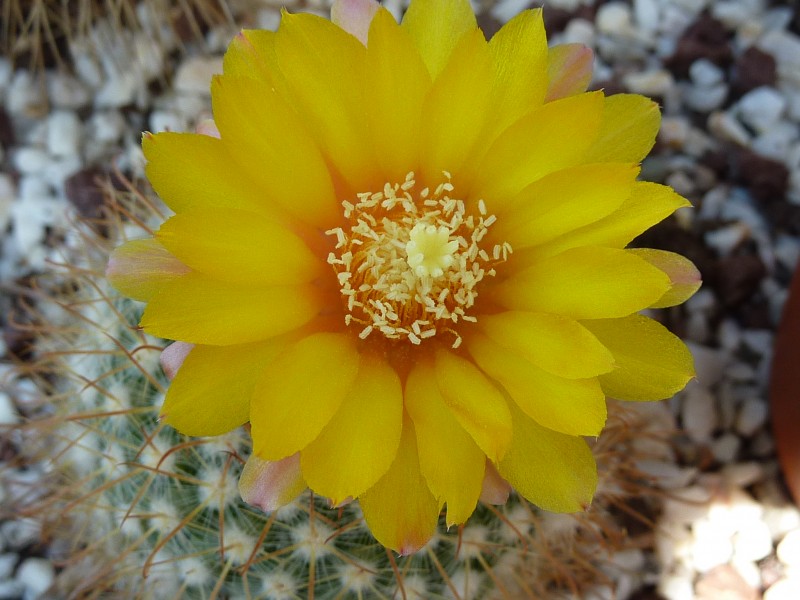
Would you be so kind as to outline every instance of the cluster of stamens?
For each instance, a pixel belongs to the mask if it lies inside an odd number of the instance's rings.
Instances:
[[[337,228],[325,232],[336,237],[336,252],[329,253],[328,260],[336,272],[346,308],[345,323],[363,325],[358,337],[365,339],[375,330],[392,340],[406,339],[417,345],[440,332],[448,332],[454,337],[453,348],[460,346],[462,336],[452,327],[460,321],[477,321],[469,312],[477,297],[477,286],[485,277],[496,275],[494,266],[506,260],[511,251],[510,244],[495,244],[489,253],[480,245],[496,218],[488,214],[483,200],[477,201],[478,215],[467,214],[465,201],[451,197],[454,190],[448,173],[444,173],[445,180],[432,191],[427,187],[414,194],[416,183],[413,172],[400,184],[386,184],[381,192],[357,194],[357,202],[343,201],[344,215],[350,223],[349,228]]]

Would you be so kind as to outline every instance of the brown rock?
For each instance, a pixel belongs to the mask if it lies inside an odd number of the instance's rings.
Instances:
[[[696,600],[760,600],[760,593],[751,587],[734,568],[729,565],[722,565],[701,576],[696,585]]]

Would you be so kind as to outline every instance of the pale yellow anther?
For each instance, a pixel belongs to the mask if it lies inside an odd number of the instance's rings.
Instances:
[[[447,227],[421,223],[417,223],[409,233],[409,240],[405,246],[407,263],[417,277],[429,277],[437,278],[443,276],[445,271],[455,262],[454,254],[458,248],[458,240],[450,240],[451,232]]]

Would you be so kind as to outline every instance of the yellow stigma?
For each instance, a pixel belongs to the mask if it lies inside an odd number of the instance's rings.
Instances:
[[[327,258],[336,273],[346,308],[345,321],[347,325],[354,323],[362,325],[359,335],[364,340],[375,330],[392,340],[406,339],[416,345],[444,330],[454,337],[453,348],[461,344],[461,336],[452,328],[460,321],[476,321],[467,311],[475,304],[478,284],[487,276],[495,275],[494,266],[506,260],[512,248],[507,244],[494,245],[489,254],[480,244],[496,218],[488,215],[482,200],[477,203],[478,215],[468,214],[465,201],[452,197],[454,188],[445,172],[445,180],[433,192],[427,187],[415,193],[414,173],[409,173],[402,184],[385,184],[381,192],[357,194],[357,202],[343,201],[344,215],[351,225],[325,232],[337,238],[336,250]]]
[[[451,231],[443,225],[437,226],[418,222],[409,233],[410,238],[405,247],[407,262],[417,277],[442,277],[444,273],[454,262],[454,253],[458,248],[458,241],[450,239]]]

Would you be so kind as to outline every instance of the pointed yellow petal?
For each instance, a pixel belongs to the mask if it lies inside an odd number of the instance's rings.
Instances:
[[[413,0],[402,19],[402,27],[406,29],[416,45],[432,77],[436,78],[445,67],[453,50],[463,35],[477,29],[476,19],[468,0]]]
[[[240,426],[249,420],[250,401],[256,382],[265,368],[285,347],[289,341],[283,336],[267,342],[229,346],[194,346],[169,387],[160,414],[167,423],[185,435],[198,436],[220,435]]]
[[[548,74],[548,87],[546,101],[551,101],[585,92],[591,81],[594,55],[591,49],[581,44],[561,44],[549,49],[547,70]]]
[[[478,326],[488,337],[501,346],[518,352],[527,360],[544,370],[555,375],[570,379],[579,379],[591,377],[611,371],[613,367],[613,359],[610,352],[588,331],[577,322],[561,315],[518,311],[508,311],[492,315],[481,316],[478,321]]]
[[[311,320],[319,311],[322,305],[319,290],[311,285],[295,286],[246,287],[218,281],[197,273],[190,274],[162,286],[158,294],[150,300],[141,319],[140,326],[153,336],[199,344],[222,345],[239,344],[263,340],[296,329]]]
[[[492,293],[497,300],[509,308],[537,312],[561,314],[576,319],[596,319],[626,316],[650,306],[665,294],[672,287],[668,276],[645,260],[625,250],[599,247],[576,247],[557,255],[541,259],[499,285]]]
[[[470,436],[458,423],[448,408],[437,386],[433,367],[427,363],[419,362],[408,376],[405,389],[405,406],[415,426],[419,454],[420,468],[429,488],[436,498],[447,505],[447,526],[465,522],[473,512],[481,493],[486,457]]]
[[[222,141],[209,136],[190,133],[163,132],[156,134],[146,133],[142,139],[143,152],[148,162],[145,169],[146,176],[159,196],[173,211],[178,212],[192,208],[209,207],[235,208],[260,212],[268,212],[269,208],[257,186],[237,167]]]
[[[528,186],[509,202],[503,213],[491,230],[494,239],[508,241],[515,251],[528,247],[542,244],[568,232],[594,222],[612,213],[629,197],[639,171],[638,167],[629,164],[610,163],[606,164],[581,165],[557,171],[542,178]]]
[[[380,9],[372,22],[367,52],[364,91],[368,108],[364,113],[369,120],[376,157],[381,167],[385,181],[402,182],[409,171],[416,170],[419,159],[420,124],[422,117],[422,104],[431,84],[427,70],[406,31],[401,28],[386,9]]]
[[[331,9],[331,21],[338,26],[355,37],[365,45],[367,46],[368,34],[372,20],[377,11],[381,8],[379,3],[375,0],[334,0]]]
[[[603,97],[600,91],[571,97],[545,104],[507,129],[489,149],[476,176],[473,189],[473,198],[483,198],[491,211],[501,211],[504,204],[528,185],[549,173],[585,162],[584,158],[600,127],[603,105]]]
[[[345,397],[339,409],[317,438],[301,451],[301,464],[304,477],[313,491],[330,499],[336,506],[349,497],[357,497],[377,482],[386,472],[395,458],[401,434],[403,414],[403,393],[399,377],[388,363],[362,355],[356,379],[351,390]]]
[[[547,66],[548,60],[548,50],[541,9],[523,11],[504,25],[490,40],[489,47],[493,66],[492,109],[497,118],[493,128],[498,132],[543,103],[548,84]]]
[[[492,78],[491,61],[487,44],[480,29],[465,35],[454,50],[451,59],[433,85],[422,109],[424,120],[420,139],[421,155],[421,171],[427,185],[438,185],[442,180],[442,171],[457,173],[477,141],[486,118]]]
[[[241,497],[245,502],[266,512],[276,510],[290,503],[305,490],[306,486],[301,474],[299,453],[278,461],[266,461],[255,455],[251,455],[247,460],[240,476],[238,487]]]
[[[298,115],[287,102],[279,97],[265,81],[247,78],[224,76],[213,78],[212,95],[215,119],[222,136],[222,140],[230,154],[229,164],[233,162],[258,185],[260,202],[267,207],[276,205],[302,221],[321,227],[329,227],[340,215],[329,173],[318,148]]]
[[[495,463],[506,451],[511,436],[510,417],[507,404],[500,391],[477,369],[473,363],[447,350],[440,349],[436,352],[435,363],[436,382],[445,404],[450,410],[458,422],[472,437],[478,446]]]
[[[106,268],[106,276],[113,287],[126,296],[141,301],[148,301],[166,284],[189,273],[190,269],[167,251],[156,239],[148,239],[128,241],[113,250]]]
[[[565,379],[543,371],[516,352],[504,348],[485,336],[472,333],[465,344],[479,367],[494,379],[500,382],[517,405],[530,417],[544,427],[569,435],[579,435],[598,436],[606,420],[605,396],[596,378],[584,379]]]
[[[612,352],[616,365],[616,370],[598,377],[606,395],[622,400],[647,401],[669,398],[684,387],[694,376],[693,358],[681,340],[656,321],[640,315],[632,315],[624,318],[583,321],[584,325]]]
[[[553,254],[578,246],[603,246],[623,248],[636,237],[680,208],[691,206],[689,202],[680,196],[667,186],[646,182],[636,182],[633,187],[630,196],[615,212],[596,222],[568,233],[538,248],[537,251],[543,254]]]
[[[275,32],[263,29],[248,30],[244,29],[239,32],[231,42],[223,58],[223,73],[228,76],[237,77],[244,77],[262,80],[270,85],[285,101],[288,97],[285,79],[278,66],[277,55],[275,51]]]
[[[435,533],[441,505],[428,488],[420,470],[414,427],[410,419],[405,415],[400,445],[394,461],[386,474],[371,488],[359,498],[359,503],[370,530],[379,543],[403,555],[409,555],[421,549]]]
[[[257,384],[251,401],[250,412],[254,453],[267,460],[278,460],[303,449],[316,438],[337,412],[347,394],[352,390],[358,371],[359,356],[349,334],[315,333],[297,342],[266,367],[263,376]]]
[[[691,297],[700,287],[702,283],[701,274],[694,264],[686,258],[678,254],[661,250],[647,249],[630,249],[628,252],[645,260],[665,273],[671,281],[671,287],[663,296],[649,307],[654,308],[663,308],[681,304]]]
[[[158,241],[186,265],[215,279],[237,283],[250,283],[256,285],[291,285],[309,282],[322,272],[323,265],[299,237],[267,217],[254,213],[229,209],[196,209],[180,213],[172,217],[163,224],[155,235]]]
[[[502,461],[497,465],[499,473],[512,485],[515,490],[529,501],[546,510],[565,513],[585,510],[591,502],[598,482],[596,464],[591,451],[583,439],[558,433],[540,426],[512,405],[512,411],[514,432],[511,447]]]
[[[281,70],[286,77],[290,95],[298,113],[303,115],[304,122],[318,143],[329,164],[333,165],[352,188],[361,191],[372,189],[375,184],[382,185],[375,177],[376,167],[367,124],[364,114],[366,106],[362,92],[366,51],[365,47],[355,38],[326,19],[312,14],[294,14],[284,13],[276,38],[275,46]]]
[[[639,163],[649,152],[654,144],[660,125],[661,118],[658,105],[650,99],[640,95],[630,94],[617,94],[605,98],[602,124],[597,138],[586,158],[586,162],[628,162]]]

